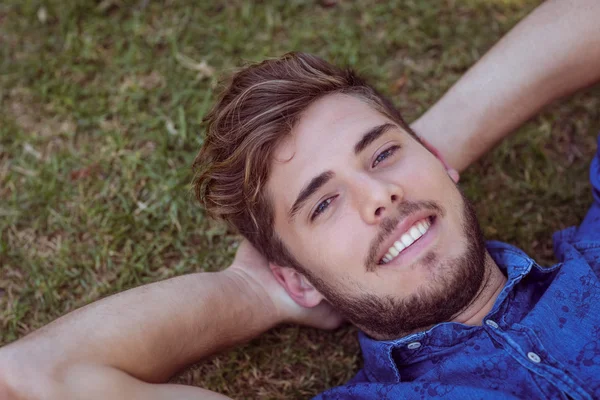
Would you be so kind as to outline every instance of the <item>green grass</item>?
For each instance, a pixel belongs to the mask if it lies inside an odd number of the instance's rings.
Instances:
[[[201,119],[214,99],[218,78],[248,60],[259,60],[293,50],[311,51],[333,62],[352,65],[365,74],[400,107],[408,121],[416,118],[501,36],[540,2],[531,0],[445,1],[345,1],[326,9],[317,1],[210,2],[198,1],[7,1],[0,6],[0,345],[11,342],[63,314],[96,299],[127,288],[189,272],[217,270],[229,265],[237,237],[220,225],[208,220],[190,195],[191,163],[202,142]],[[600,92],[596,88],[550,108],[475,166],[462,179],[468,195],[475,201],[487,237],[515,243],[546,264],[552,263],[551,232],[579,222],[590,202],[587,170],[600,120]],[[361,365],[354,329],[347,327],[331,334],[297,327],[282,327],[247,345],[207,361],[182,374],[177,380],[219,391],[236,398],[303,399],[347,380]],[[406,76],[407,84],[399,91],[393,83]]]

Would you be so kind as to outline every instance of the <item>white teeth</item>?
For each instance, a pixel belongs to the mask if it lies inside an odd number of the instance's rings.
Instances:
[[[394,243],[394,247],[400,252],[403,250],[404,250],[405,247],[403,243],[399,241],[398,241]]]
[[[410,235],[406,233],[407,234],[402,235],[401,239],[400,239],[405,246],[407,247],[411,245],[414,241],[414,240]]]
[[[416,240],[422,236],[421,232],[420,232],[416,226],[414,226],[410,229],[409,233],[411,237],[415,240]]]
[[[414,224],[406,233],[402,235],[400,239],[393,244],[388,250],[387,254],[381,259],[385,263],[389,262],[401,253],[404,249],[408,247],[427,232],[431,224],[428,219],[424,219]]]

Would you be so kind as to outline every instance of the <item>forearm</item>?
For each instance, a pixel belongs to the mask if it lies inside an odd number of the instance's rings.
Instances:
[[[52,397],[46,396],[42,398],[50,400],[54,399],[61,400],[69,399],[86,400],[103,400],[107,399],[116,400],[169,400],[173,399],[182,400],[230,400],[228,397],[208,390],[192,386],[172,384],[150,384],[134,378],[122,371],[108,367],[93,365],[83,365],[69,371],[65,378],[65,384],[60,385],[60,392],[55,392]]]
[[[103,400],[107,399],[116,400],[168,400],[175,399],[182,400],[186,399],[195,400],[231,400],[227,396],[204,389],[192,386],[172,384],[151,384],[135,378],[118,369],[105,366],[90,364],[76,364],[64,371],[58,379],[46,376],[37,376],[35,380],[26,382],[14,391],[0,379],[0,400],[67,400],[71,399],[84,400]]]
[[[1,350],[2,360],[21,364],[20,371],[33,376],[38,372],[59,376],[73,365],[98,365],[112,367],[147,382],[159,382],[167,379],[181,368],[221,349],[249,340],[277,324],[277,316],[272,305],[250,287],[238,273],[228,270],[218,273],[207,273],[187,275],[133,289],[92,304],[63,317],[17,342]]]
[[[506,136],[534,115],[543,107],[554,100],[600,80],[600,3],[596,0],[550,0],[540,6],[514,28],[479,61],[432,107],[412,125],[415,131],[438,149],[453,168],[463,170]]]

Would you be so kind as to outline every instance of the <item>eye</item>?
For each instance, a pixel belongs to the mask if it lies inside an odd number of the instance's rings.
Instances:
[[[318,205],[311,216],[310,219],[311,223],[313,221],[321,214],[327,209],[332,202],[337,196],[333,196],[333,197],[328,198],[320,203]]]
[[[383,151],[379,154],[373,162],[372,167],[373,168],[377,166],[378,164],[386,159],[393,154],[401,147],[397,145],[394,145]]]

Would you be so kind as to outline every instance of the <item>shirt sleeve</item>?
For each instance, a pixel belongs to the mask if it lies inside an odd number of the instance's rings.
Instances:
[[[590,180],[592,188],[593,202],[583,221],[577,230],[575,237],[575,241],[600,241],[600,134],[598,137],[598,147],[595,155],[591,163],[590,170]]]

